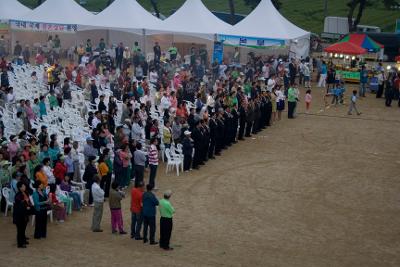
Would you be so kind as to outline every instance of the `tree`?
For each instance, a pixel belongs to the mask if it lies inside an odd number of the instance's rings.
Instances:
[[[349,32],[353,32],[356,31],[357,26],[360,22],[364,10],[367,4],[367,0],[352,0],[347,3],[349,9],[348,18]],[[353,21],[353,15],[358,5],[358,10],[356,18]]]
[[[152,6],[157,17],[160,18],[160,12],[158,6],[158,1],[156,0],[150,0]]]
[[[244,0],[246,5],[250,6],[253,9],[258,5],[261,0]],[[280,9],[282,5],[281,1],[279,0],[272,0],[272,2],[274,6],[277,10],[281,10]]]
[[[107,3],[106,7],[107,5],[107,7],[112,4],[113,0],[108,0]]]
[[[43,1],[44,0],[37,0],[37,6],[41,5]]]
[[[235,5],[233,0],[228,0],[229,7],[230,13],[230,22],[233,26],[234,25],[236,21],[235,20]]]

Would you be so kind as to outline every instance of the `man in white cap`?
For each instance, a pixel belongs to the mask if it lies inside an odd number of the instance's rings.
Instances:
[[[184,133],[185,136],[182,142],[182,150],[184,157],[184,171],[187,172],[191,169],[192,158],[193,150],[193,141],[190,136],[191,134],[192,133],[188,130],[187,129]]]
[[[173,225],[173,214],[175,213],[175,209],[174,208],[171,204],[169,200],[172,194],[172,190],[168,190],[164,192],[164,198],[159,201],[160,221],[160,235],[159,246],[165,250],[172,250],[174,249],[170,247],[170,241]]]

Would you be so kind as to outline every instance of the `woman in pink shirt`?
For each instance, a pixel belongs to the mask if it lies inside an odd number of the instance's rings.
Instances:
[[[120,151],[119,149],[118,155],[122,163],[121,173],[120,177],[116,176],[116,180],[119,186],[123,187],[123,188],[128,186],[130,180],[128,176],[129,175],[128,171],[129,167],[129,164],[131,160],[132,156],[130,152],[129,147],[129,146],[125,144],[123,145],[122,145]]]
[[[176,111],[178,103],[178,102],[174,91],[172,91],[169,97],[169,100],[171,104],[171,107],[175,109]]]
[[[36,117],[35,113],[34,113],[29,100],[26,100],[25,105],[25,109],[27,116],[28,120],[31,122],[35,120],[36,118]]]
[[[19,144],[17,142],[17,136],[13,135],[10,136],[10,141],[11,141],[8,145],[7,152],[8,150],[10,160],[12,160],[17,154],[19,150]]]

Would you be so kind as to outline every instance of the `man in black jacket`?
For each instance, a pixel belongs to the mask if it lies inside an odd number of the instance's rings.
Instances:
[[[158,42],[155,42],[155,44],[153,48],[154,54],[154,60],[155,62],[159,62],[160,61],[161,53],[161,47],[160,47]]]
[[[210,114],[209,127],[210,135],[209,133],[210,139],[210,141],[208,149],[208,158],[211,159],[215,159],[214,155],[216,143],[216,133],[217,129],[216,114],[217,113],[213,112],[211,113]]]
[[[122,66],[123,56],[124,49],[122,41],[118,46],[115,51],[116,65],[117,68],[121,69]]]
[[[192,133],[192,138],[194,143],[194,147],[195,151],[194,150],[193,165],[193,169],[198,169],[200,164],[201,164],[201,158],[202,140],[203,138],[201,130],[200,131],[201,126],[200,121],[195,122],[195,126]]]

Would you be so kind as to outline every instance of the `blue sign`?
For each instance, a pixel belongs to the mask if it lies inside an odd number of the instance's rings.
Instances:
[[[222,42],[214,42],[213,58],[212,61],[214,62],[216,59],[220,65],[221,64],[223,60],[223,53],[224,47]]]
[[[247,39],[242,37],[241,39],[240,37],[239,44],[242,45],[246,45],[247,43]]]

